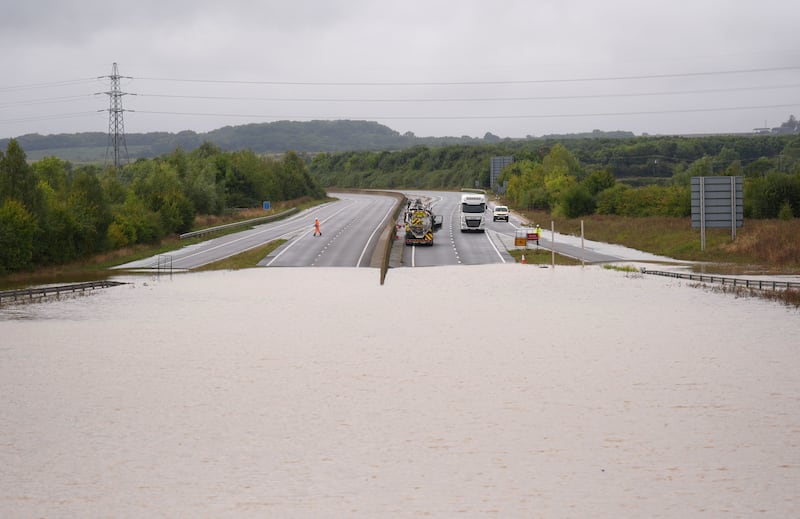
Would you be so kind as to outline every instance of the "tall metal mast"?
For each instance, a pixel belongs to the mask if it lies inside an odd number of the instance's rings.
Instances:
[[[121,169],[123,165],[123,156],[126,163],[129,159],[127,147],[125,139],[123,114],[126,110],[122,108],[122,97],[128,93],[122,92],[120,86],[120,78],[131,79],[131,77],[119,76],[117,64],[115,61],[112,67],[112,74],[108,76],[100,76],[100,78],[110,78],[111,88],[105,94],[109,96],[109,134],[106,152],[106,163],[108,165],[109,151],[113,149],[113,164],[116,169]]]

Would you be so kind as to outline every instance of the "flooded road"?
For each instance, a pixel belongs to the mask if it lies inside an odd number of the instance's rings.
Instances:
[[[382,287],[376,269],[277,268],[153,277],[118,277],[130,285],[45,303],[0,308],[0,517],[616,517],[798,517],[800,510],[800,382],[797,376],[800,315],[779,304],[692,288],[680,280],[582,267],[543,268],[511,264],[390,270]]]

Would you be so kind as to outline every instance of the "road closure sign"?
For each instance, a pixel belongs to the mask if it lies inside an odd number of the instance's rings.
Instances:
[[[743,226],[743,176],[710,176],[708,177],[691,177],[691,194],[692,228],[701,230],[702,249],[705,249],[705,228],[731,228],[732,240],[736,237],[736,228]]]
[[[517,229],[515,232],[515,246],[520,247],[526,247],[528,239],[527,236],[527,229]]]

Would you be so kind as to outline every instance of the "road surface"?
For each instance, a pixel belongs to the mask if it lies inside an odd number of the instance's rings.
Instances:
[[[280,221],[262,224],[241,232],[212,239],[173,251],[168,254],[128,263],[114,268],[123,269],[153,269],[190,270],[240,253],[278,239],[288,240],[258,264],[267,267],[365,267],[370,265],[379,237],[389,222],[397,203],[397,198],[375,193],[330,193],[337,200],[312,208]],[[443,226],[434,234],[434,246],[403,246],[403,228],[398,228],[396,247],[402,247],[400,266],[413,267],[505,263],[515,261],[508,251],[515,248],[514,240],[517,229],[531,224],[512,212],[508,222],[491,220],[492,200],[486,214],[486,232],[461,232],[459,226],[460,192],[401,190],[408,198],[421,198],[432,205],[434,213],[443,215]],[[537,222],[544,228],[538,247],[590,263],[629,261],[650,261],[675,262],[670,259],[619,246],[600,243],[552,232],[549,222]],[[322,236],[313,236],[313,224],[315,217],[320,219]],[[537,246],[531,241],[529,247]],[[394,223],[401,225],[402,219]]]
[[[213,262],[221,260],[279,239],[287,240],[286,244],[279,248],[260,264],[267,266],[315,266],[368,267],[380,234],[387,226],[398,200],[392,196],[370,194],[330,193],[338,200],[314,207],[280,221],[262,224],[237,233],[219,237],[178,249],[167,254],[120,265],[114,268],[131,270],[152,269],[191,270]],[[322,236],[313,236],[314,218],[320,219]]]

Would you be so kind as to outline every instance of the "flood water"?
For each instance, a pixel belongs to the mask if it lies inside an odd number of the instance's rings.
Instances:
[[[500,517],[575,518],[800,517],[800,313],[779,304],[693,288],[685,281],[584,267],[543,268],[511,264],[390,270],[382,287],[377,269],[271,269],[121,278],[131,284],[50,302],[0,307],[0,517]]]

